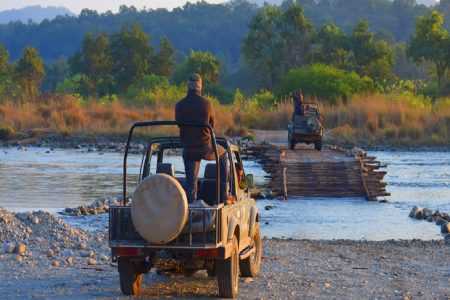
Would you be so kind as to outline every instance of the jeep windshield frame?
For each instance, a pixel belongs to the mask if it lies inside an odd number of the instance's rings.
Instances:
[[[211,135],[211,141],[212,147],[215,157],[216,166],[217,190],[217,204],[220,204],[220,167],[218,151],[217,147],[217,143],[214,131],[212,127],[209,123],[203,122],[192,122],[182,121],[169,120],[165,121],[157,121],[137,122],[132,125],[128,133],[127,142],[124,154],[123,167],[123,205],[126,206],[129,201],[127,195],[127,160],[130,146],[132,141],[133,133],[135,128],[157,126],[191,126],[207,128]]]

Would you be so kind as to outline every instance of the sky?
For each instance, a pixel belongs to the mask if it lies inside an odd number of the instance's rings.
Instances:
[[[39,0],[0,0],[0,11],[21,8],[28,6],[39,5],[44,7],[51,6],[62,6],[67,8],[78,15],[83,8],[87,8],[103,12],[110,10],[113,12],[118,12],[120,5],[126,4],[128,6],[133,6],[138,9],[147,8],[166,8],[170,9],[182,6],[188,1],[186,0]],[[224,0],[206,0],[206,2],[213,3],[221,3],[226,1]],[[189,2],[196,2],[196,0],[192,0]]]

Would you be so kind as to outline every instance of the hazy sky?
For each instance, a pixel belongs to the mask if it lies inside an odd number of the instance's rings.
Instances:
[[[108,10],[115,12],[119,9],[120,5],[125,4],[128,6],[134,6],[139,9],[145,8],[160,8],[162,7],[171,9],[172,8],[182,6],[188,1],[186,0],[39,0],[0,0],[0,11],[34,5],[49,6],[64,6],[73,12],[78,14],[83,8],[87,8],[96,10],[100,12],[104,12]],[[210,3],[220,3],[225,2],[225,0],[206,0]],[[197,2],[197,0],[192,0],[189,2]]]

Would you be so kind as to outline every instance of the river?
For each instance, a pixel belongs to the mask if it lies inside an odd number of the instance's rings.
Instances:
[[[388,203],[368,202],[361,198],[332,198],[318,199],[292,198],[287,201],[269,200],[258,200],[258,206],[260,211],[262,231],[266,237],[277,237],[301,239],[351,239],[358,240],[419,239],[429,240],[442,238],[438,226],[424,221],[419,221],[408,218],[408,213],[415,204],[450,213],[450,152],[370,152],[370,156],[377,156],[381,162],[388,164],[386,180],[388,184],[388,190],[393,196],[387,197]],[[0,148],[0,206],[15,212],[35,210],[47,210],[55,213],[66,207],[73,207],[91,203],[99,196],[120,195],[122,188],[122,153],[89,152],[85,149],[53,149],[30,147],[28,148]],[[129,160],[129,179],[131,190],[136,184],[141,162],[141,155],[130,155]],[[252,161],[244,161],[246,173],[253,173],[257,184],[263,183],[265,174],[260,165]],[[182,161],[172,156],[169,160],[174,163],[175,171],[183,171]],[[99,219],[105,221],[106,214]],[[266,211],[267,206],[275,207]],[[82,218],[75,222],[83,222]]]

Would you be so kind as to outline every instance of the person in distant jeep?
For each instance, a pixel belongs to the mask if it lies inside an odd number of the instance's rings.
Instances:
[[[297,115],[304,115],[304,114],[303,95],[301,90],[299,89],[298,89],[294,92],[293,96],[294,108],[294,114]]]
[[[198,186],[198,174],[201,160],[215,160],[215,156],[211,142],[211,135],[207,127],[184,126],[180,126],[180,135],[183,151],[182,155],[185,167],[186,181],[186,190],[188,202],[191,203],[197,200]],[[214,128],[216,124],[216,119],[211,101],[201,96],[202,88],[202,77],[198,74],[194,73],[189,75],[187,86],[188,89],[187,96],[177,103],[175,109],[175,117],[176,121],[189,121],[209,123]],[[220,201],[224,203],[232,203],[233,199],[227,192],[228,173],[227,162],[228,158],[225,149],[221,146],[217,144],[220,166]]]

